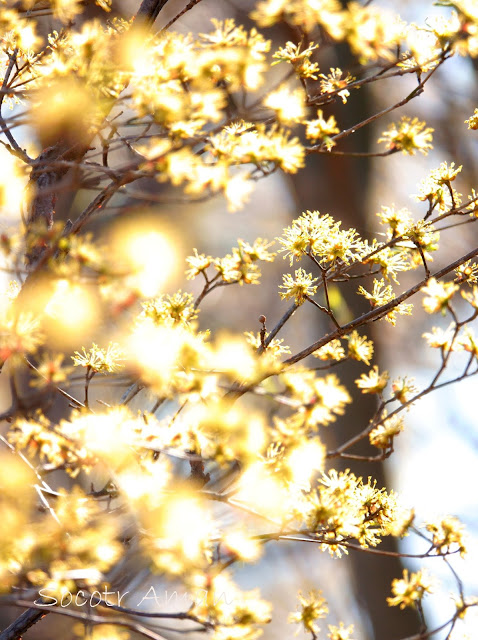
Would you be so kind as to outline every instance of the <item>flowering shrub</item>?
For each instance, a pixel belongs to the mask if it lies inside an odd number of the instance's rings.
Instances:
[[[53,610],[105,628],[102,637],[127,638],[128,630],[157,639],[120,601],[106,598],[133,546],[144,565],[193,594],[192,602],[179,613],[152,611],[149,615],[195,625],[216,640],[254,640],[274,615],[259,590],[243,591],[234,583],[232,569],[237,562],[255,563],[268,540],[308,542],[336,557],[349,552],[379,552],[383,537],[417,534],[428,542],[425,557],[467,553],[463,525],[453,516],[420,525],[395,492],[333,465],[339,459],[381,461],[392,454],[395,440],[406,427],[406,410],[425,395],[478,373],[478,342],[471,323],[478,317],[478,269],[476,248],[432,270],[433,259],[457,225],[477,223],[477,195],[457,192],[462,166],[443,162],[419,183],[414,212],[385,204],[378,214],[376,237],[363,237],[331,213],[303,211],[272,241],[262,238],[239,239],[226,256],[210,256],[193,247],[184,267],[185,281],[200,283],[197,297],[185,290],[163,293],[163,279],[172,247],[159,232],[134,227],[102,246],[86,229],[94,219],[106,217],[113,198],[120,211],[137,180],[156,180],[181,190],[192,202],[222,193],[232,212],[246,205],[256,181],[278,171],[293,174],[303,169],[309,155],[343,153],[340,141],[418,97],[452,56],[478,56],[478,6],[471,0],[442,1],[443,17],[412,26],[370,3],[306,0],[259,0],[250,15],[256,26],[248,30],[231,20],[214,20],[208,33],[182,35],[174,32],[174,21],[157,33],[151,26],[167,0],[143,0],[135,17],[108,17],[110,2],[96,0],[103,17],[87,20],[85,3],[74,0],[24,1],[0,8],[2,71],[0,118],[5,169],[0,181],[0,205],[23,211],[22,222],[1,236],[1,245],[14,279],[4,293],[0,313],[0,360],[10,384],[12,405],[0,416],[7,424],[0,467],[0,602],[31,607],[4,636],[16,639],[44,613]],[[212,331],[201,323],[201,303],[219,287],[260,285],[262,264],[286,258],[280,297],[290,305],[273,328],[262,314],[256,331],[239,335]],[[372,322],[402,323],[421,311],[449,319],[447,330],[431,324],[424,341],[438,352],[438,366],[430,384],[418,389],[407,376],[394,379],[374,362],[374,346],[366,331]],[[397,103],[347,129],[327,110],[332,103],[344,104],[365,85],[405,75],[417,78],[416,88]],[[350,410],[351,394],[340,373],[353,360],[364,368],[355,382],[360,392],[377,396],[377,410],[352,438],[327,449],[322,432]],[[375,156],[427,154],[432,147],[433,129],[416,117],[402,117],[384,127]],[[318,340],[293,353],[280,336],[285,323],[311,305],[329,328]],[[391,584],[390,606],[421,608],[422,599],[433,590],[426,572],[405,572]],[[298,593],[298,606],[288,619],[316,639],[320,620],[328,615],[327,593]],[[343,323],[329,290],[357,280],[356,292],[371,308]],[[354,70],[320,67],[318,55],[337,42],[345,42],[360,63]],[[108,389],[127,383],[122,399],[91,402],[91,388],[101,379]],[[82,595],[100,607],[91,615],[58,606],[64,596]],[[58,214],[64,193],[77,194],[82,209],[75,219],[61,222]],[[266,29],[284,21],[296,37],[274,51]],[[451,631],[478,600],[465,597],[459,577],[456,612],[447,623]],[[327,626],[330,640],[353,640],[350,620]],[[67,400],[69,410],[58,420],[48,410],[57,395]],[[450,378],[450,363],[460,351],[467,357],[462,371]],[[215,503],[228,507],[235,518],[218,524]],[[140,392],[147,396],[148,410],[134,411],[130,403]],[[55,471],[70,488],[55,490],[47,479]],[[19,377],[29,370],[32,389],[21,391]],[[99,326],[111,327],[111,341],[101,344]],[[281,70],[282,81],[271,86],[270,67]],[[369,455],[354,454],[355,445],[368,441]],[[45,15],[56,27],[44,36]],[[466,122],[476,130],[477,109]],[[421,630],[416,638],[432,636],[434,630]],[[194,0],[182,12],[200,10]]]

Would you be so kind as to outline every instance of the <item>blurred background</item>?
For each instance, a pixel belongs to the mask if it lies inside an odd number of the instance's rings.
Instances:
[[[314,210],[330,214],[346,228],[352,226],[365,238],[381,230],[376,215],[382,204],[409,208],[418,220],[427,209],[410,196],[418,191],[418,182],[443,161],[463,164],[458,190],[465,195],[477,186],[478,138],[464,123],[477,105],[477,64],[456,55],[440,69],[419,98],[345,140],[339,149],[359,153],[379,150],[375,143],[390,122],[402,115],[416,116],[434,128],[434,149],[428,155],[406,156],[398,154],[383,158],[311,155],[304,170],[293,176],[277,173],[256,183],[250,202],[239,212],[229,214],[223,197],[188,204],[181,191],[149,181],[133,185],[138,198],[118,196],[108,208],[108,214],[89,228],[106,239],[112,228],[134,224],[141,218],[166,240],[163,291],[171,293],[181,288],[198,294],[200,283],[184,281],[185,258],[196,247],[199,253],[223,256],[241,239],[252,242],[257,236],[272,240],[303,211]],[[341,465],[402,495],[404,503],[416,508],[417,522],[442,515],[455,514],[466,524],[470,537],[470,555],[466,560],[452,559],[453,566],[464,581],[467,593],[478,593],[478,528],[476,490],[478,483],[478,429],[476,415],[476,382],[472,379],[428,396],[407,412],[404,432],[396,439],[394,455],[385,463]],[[270,542],[260,563],[238,569],[234,576],[243,588],[261,587],[263,597],[273,602],[275,614],[272,623],[265,628],[264,640],[293,638],[297,626],[285,624],[289,612],[295,610],[297,590],[321,589],[330,604],[330,623],[355,624],[355,640],[396,640],[417,634],[420,622],[413,613],[386,606],[392,579],[401,576],[403,566],[416,569],[424,565],[422,561],[400,560],[358,552],[334,560],[313,545]],[[265,314],[268,327],[274,326],[289,304],[278,299],[282,273],[289,271],[288,263],[280,258],[264,265],[261,287],[221,287],[201,304],[200,326],[214,330],[260,331],[259,316]],[[394,376],[415,377],[417,387],[427,386],[437,369],[439,356],[420,338],[437,320],[423,314],[418,298],[414,316],[400,318],[395,329],[383,321],[372,328],[376,352],[374,362]],[[405,97],[416,85],[416,79],[408,76],[371,84],[352,94],[346,106],[339,102],[326,108],[326,116],[333,114],[343,130]],[[204,0],[175,23],[178,32],[208,32],[211,18],[232,18],[250,28],[253,24],[248,17],[253,2],[248,0]],[[353,382],[364,369],[351,363],[337,373],[354,397],[353,411],[338,419],[325,435],[328,445],[344,441],[364,428],[375,407],[374,400],[357,392]],[[424,607],[430,629],[449,619],[455,609],[448,593],[457,587],[441,561],[427,559],[430,572],[439,576],[439,583]],[[280,334],[293,353],[321,337],[328,329],[317,309],[303,307]],[[448,236],[431,267],[433,272],[477,245],[476,230],[465,225]],[[430,15],[444,11],[425,0],[389,2],[378,0],[375,4],[389,7],[407,21],[421,23]],[[317,56],[322,72],[334,67],[355,70],[359,65],[345,45],[338,45]],[[352,286],[344,288],[344,315],[355,316],[366,309]],[[272,52],[297,35],[283,26],[263,31],[273,41]],[[170,0],[157,21],[158,30],[185,7],[185,0]],[[2,226],[5,230],[18,222],[18,206],[12,198],[3,212]],[[424,552],[423,542],[412,535],[400,542],[399,551],[412,554]],[[130,16],[136,10],[138,2],[114,0],[113,6],[118,15]],[[91,192],[78,193],[72,205],[73,216],[91,200]],[[52,634],[49,625],[38,625],[27,634],[37,640]],[[471,618],[458,637],[478,637],[478,626]],[[16,614],[1,609],[0,618],[2,629]],[[416,271],[401,278],[402,289],[416,280]],[[58,632],[68,638],[72,626],[61,620]],[[285,71],[274,66],[270,82],[275,83]],[[93,395],[106,400],[105,389],[93,386]],[[380,546],[386,550],[398,549],[389,541]],[[135,586],[142,593],[150,577]],[[3,406],[8,406],[8,393],[5,388]],[[445,632],[434,637],[445,640]],[[145,401],[140,395],[136,407]],[[52,28],[45,19],[45,30]]]

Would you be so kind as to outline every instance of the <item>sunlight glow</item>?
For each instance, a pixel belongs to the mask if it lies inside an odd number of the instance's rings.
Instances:
[[[1,146],[0,148],[0,164],[2,168],[0,180],[0,209],[3,216],[7,216],[18,219],[24,199],[24,193],[26,182],[26,177],[22,175],[20,169],[21,163]]]
[[[165,539],[167,546],[171,545],[175,548],[180,548],[182,553],[189,561],[198,561],[202,558],[204,550],[211,533],[211,522],[208,514],[196,497],[185,494],[171,497],[163,507],[164,517],[160,527],[160,536]]]
[[[119,473],[117,477],[118,482],[122,490],[129,499],[133,501],[143,501],[149,505],[158,505],[163,498],[162,490],[165,488],[171,477],[171,470],[168,460],[152,461],[148,461],[144,462],[141,469],[128,469]]]
[[[293,477],[293,481],[299,485],[309,484],[309,483],[314,472],[324,470],[325,454],[325,450],[324,445],[316,440],[312,440],[304,442],[292,450],[287,459],[287,463]]]
[[[132,71],[134,78],[138,79],[150,77],[153,77],[158,65],[156,64],[152,46],[147,42],[148,38],[148,34],[146,30],[140,31],[137,28],[123,36],[120,49],[120,54],[123,64]]]
[[[248,379],[254,375],[257,359],[254,353],[250,350],[242,337],[222,335],[218,340],[213,360],[213,367],[220,371],[226,372]]]
[[[261,463],[257,463],[250,466],[244,473],[240,482],[240,490],[235,494],[234,499],[242,503],[249,505],[256,511],[276,522],[280,522],[287,508],[283,485],[267,471]]]
[[[170,375],[175,364],[182,344],[182,340],[184,332],[177,328],[161,327],[155,326],[153,322],[143,322],[134,332],[129,341],[130,351],[135,362],[139,364],[141,368],[148,372],[150,377],[166,382]]]
[[[132,275],[127,279],[129,286],[137,291],[143,297],[153,297],[159,293],[175,273],[178,267],[176,241],[166,232],[151,225],[141,224],[130,224],[122,225],[116,232],[113,242],[118,259]]]
[[[60,279],[55,284],[53,293],[47,301],[44,312],[54,322],[50,322],[51,332],[55,334],[55,339],[58,340],[58,332],[64,331],[64,335],[59,337],[63,340],[69,341],[76,340],[80,336],[85,335],[97,320],[98,312],[98,306],[93,297],[86,287],[72,283],[65,279]]]

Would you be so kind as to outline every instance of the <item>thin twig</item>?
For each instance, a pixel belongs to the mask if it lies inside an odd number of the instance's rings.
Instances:
[[[151,640],[165,640],[164,637],[135,622],[121,618],[104,617],[87,613],[81,613],[64,607],[50,606],[42,604],[38,601],[32,602],[26,600],[15,598],[17,599],[4,599],[0,604],[7,604],[10,606],[25,607],[29,607],[29,611],[33,609],[41,612],[42,616],[46,614],[56,614],[65,616],[80,620],[87,624],[95,625],[112,624],[127,628]],[[11,635],[7,640],[15,640],[21,637],[23,633],[22,629],[18,628],[16,635]]]
[[[161,29],[159,33],[161,34],[166,31],[169,30],[172,25],[179,19],[198,4],[202,0],[190,0],[184,9],[181,11],[168,22],[166,26]]]
[[[422,289],[428,282],[428,278],[422,280],[396,298],[385,304],[375,308],[353,320],[335,331],[324,336],[305,349],[299,352],[282,362],[285,366],[289,366],[298,362],[306,357],[335,338],[340,338],[348,334],[355,329],[376,319],[383,317],[390,311]],[[449,273],[465,262],[473,258],[478,255],[478,248],[476,248],[449,265],[436,272],[433,277],[438,279]]]

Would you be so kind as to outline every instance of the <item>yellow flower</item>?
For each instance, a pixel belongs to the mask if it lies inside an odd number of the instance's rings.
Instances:
[[[355,381],[358,388],[362,390],[362,393],[368,394],[377,393],[381,393],[386,386],[389,378],[388,372],[379,373],[378,365],[374,365],[374,367],[370,370],[368,374],[362,374],[360,378]]]
[[[34,371],[37,378],[30,382],[31,386],[38,387],[42,387],[46,385],[58,385],[66,381],[73,367],[65,367],[61,365],[65,357],[64,354],[60,354],[52,355],[44,354]]]
[[[345,412],[345,405],[351,402],[351,398],[345,387],[339,383],[339,379],[334,374],[330,374],[323,378],[317,378],[314,380],[310,390],[311,396],[303,410],[308,425],[315,427],[318,425],[327,425],[336,420],[336,415],[343,415]]]
[[[380,280],[374,279],[374,285],[372,293],[370,293],[361,286],[359,286],[358,293],[368,299],[373,307],[381,306],[395,299],[395,295],[393,292],[391,284],[386,286],[383,279]],[[397,314],[404,315],[411,315],[413,305],[410,304],[400,303],[389,311],[385,316],[385,319],[393,325],[395,325]]]
[[[472,263],[470,259],[464,263],[455,269],[455,273],[457,277],[457,282],[460,283],[467,282],[470,286],[478,282],[478,263]]]
[[[429,201],[430,211],[437,207],[443,212],[450,208],[459,206],[461,202],[461,195],[453,189],[451,183],[455,178],[462,168],[461,166],[455,169],[453,162],[449,167],[445,161],[436,169],[432,170],[428,177],[421,181],[420,186],[420,193],[415,197],[420,201]]]
[[[343,78],[344,72],[339,68],[331,68],[329,75],[319,74],[321,79],[320,84],[321,91],[324,93],[332,93],[338,91],[338,95],[342,100],[345,105],[350,94],[349,90],[345,88],[356,79],[348,73]]]
[[[43,342],[43,335],[40,329],[40,322],[39,318],[35,318],[32,312],[25,312],[15,313],[13,309],[8,307],[0,311],[0,364],[12,356],[16,357],[28,353],[36,352],[37,347]]]
[[[283,237],[277,239],[283,247],[279,252],[285,252],[285,256],[289,256],[291,265],[295,257],[298,261],[309,250],[320,263],[325,266],[331,263],[343,263],[347,264],[359,258],[366,249],[366,245],[360,238],[355,228],[341,229],[341,223],[335,221],[329,214],[322,214],[318,211],[307,211],[293,221],[293,225],[284,229]]]
[[[251,13],[251,17],[261,26],[267,27],[283,21],[301,28],[309,33],[319,25],[334,39],[341,39],[343,35],[343,14],[340,2],[335,0],[262,0],[256,4],[255,10]]]
[[[385,419],[382,424],[379,425],[372,430],[369,435],[369,440],[372,445],[381,449],[388,449],[392,446],[393,438],[403,430],[403,420],[399,415],[395,414],[390,418]]]
[[[259,268],[246,253],[241,252],[241,248],[232,248],[232,254],[228,254],[223,258],[214,260],[215,269],[220,273],[223,280],[228,283],[237,282],[242,286],[244,284],[259,284],[261,273]]]
[[[347,338],[348,342],[348,356],[355,360],[362,361],[369,366],[373,353],[374,349],[372,340],[367,340],[365,336],[360,336],[355,329]]]
[[[435,179],[439,184],[447,184],[455,180],[456,176],[460,173],[462,169],[462,165],[456,168],[455,167],[455,163],[451,162],[449,167],[446,161],[442,163],[437,169],[432,172]]]
[[[375,250],[373,255],[363,260],[365,264],[369,263],[378,265],[382,274],[387,280],[392,279],[398,284],[397,273],[401,271],[406,271],[414,267],[409,258],[409,250],[404,247],[386,247],[380,248],[380,244],[374,239],[370,245],[365,241],[362,255],[366,256]],[[387,234],[391,239],[395,234],[391,229]]]
[[[286,345],[283,345],[283,339],[273,339],[268,345],[266,350],[268,354],[270,354],[275,358],[276,358],[283,354],[290,354],[291,352],[290,348]],[[260,333],[244,332],[247,342],[255,349],[260,348],[261,344],[261,340]],[[268,333],[266,333],[263,339],[267,339]]]
[[[94,626],[90,629],[83,624],[74,624],[73,630],[78,638],[83,638],[86,640],[129,640],[130,636],[129,632],[113,624],[103,624],[100,626]]]
[[[381,8],[367,5],[363,6],[357,1],[347,3],[347,8],[344,12],[343,21],[347,40],[354,54],[356,54],[362,64],[382,58],[389,60],[394,60],[396,56],[396,51],[403,38],[404,24],[398,17]]]
[[[438,554],[444,554],[452,552],[454,549],[458,549],[462,558],[466,553],[466,548],[464,540],[464,525],[455,517],[451,516],[447,516],[438,523],[428,523],[425,528],[433,534],[433,544]]]
[[[439,348],[443,350],[448,350],[451,346],[453,338],[454,330],[454,326],[452,323],[448,328],[444,329],[436,327],[432,327],[431,332],[424,333],[422,337],[424,337],[430,347],[435,348]]]
[[[408,569],[403,569],[403,579],[394,579],[392,583],[392,592],[394,597],[387,598],[388,606],[400,606],[401,610],[407,607],[415,608],[417,602],[420,602],[425,594],[432,592],[431,583],[426,573],[420,570],[414,573],[409,574]]]
[[[417,390],[414,384],[414,378],[408,378],[405,376],[402,378],[398,378],[392,382],[392,396],[401,403],[404,404],[408,402],[412,396]]]
[[[288,274],[283,274],[283,284],[279,287],[286,290],[280,293],[280,297],[283,299],[287,299],[294,298],[297,305],[303,304],[307,297],[313,296],[317,290],[315,283],[319,280],[300,268],[295,271],[295,276]]]
[[[273,262],[276,254],[267,250],[274,244],[274,241],[270,242],[261,238],[257,238],[252,245],[249,243],[240,239],[238,240],[239,250],[242,257],[254,262],[255,261],[260,260],[268,262]]]
[[[465,291],[461,291],[462,296],[474,309],[478,309],[478,287],[474,286],[471,292]]]
[[[440,312],[445,313],[451,300],[458,289],[459,291],[459,286],[452,282],[445,283],[437,280],[435,278],[431,278],[426,286],[421,290],[426,296],[423,300],[423,306],[426,312],[431,314]]]
[[[298,595],[300,610],[289,614],[288,622],[293,623],[302,624],[306,633],[312,633],[315,638],[320,629],[316,623],[317,619],[323,618],[327,615],[329,610],[326,600],[322,596],[322,591],[311,590],[306,597],[300,591]]]
[[[117,371],[124,367],[121,361],[123,358],[123,351],[117,343],[110,342],[106,349],[99,348],[94,342],[92,348],[87,352],[83,346],[82,349],[83,353],[76,351],[72,359],[75,366],[82,366],[98,373],[112,373]]]
[[[269,603],[261,599],[258,588],[247,592],[240,590],[224,572],[211,578],[209,574],[197,579],[195,588],[200,592],[190,613],[203,619],[208,619],[216,621],[215,625],[214,640],[256,640],[261,632],[252,625],[259,624],[265,624],[271,621],[271,607]]]
[[[404,115],[398,123],[392,123],[386,131],[382,133],[382,137],[377,141],[386,143],[390,151],[401,151],[405,154],[414,155],[417,150],[426,155],[429,150],[433,148],[431,142],[433,129],[426,126],[426,122],[420,122],[417,117],[412,119]]]
[[[304,51],[300,51],[301,43],[298,44],[288,41],[284,47],[280,47],[273,55],[274,61],[271,66],[284,62],[290,63],[293,67],[296,74],[302,78],[308,78],[316,80],[319,69],[318,63],[311,63],[310,58],[314,50],[318,49],[318,46],[311,42]]]
[[[382,211],[377,213],[378,218],[379,217],[382,224],[387,224],[390,229],[389,237],[394,237],[402,235],[405,231],[413,222],[412,213],[406,208],[397,209],[393,206],[382,206]]]
[[[247,562],[252,562],[258,559],[262,552],[262,546],[259,541],[248,535],[247,532],[240,529],[236,529],[224,535],[222,542],[226,549],[234,553],[239,560]]]
[[[320,140],[324,141],[326,148],[329,152],[336,143],[332,140],[331,136],[340,132],[340,131],[335,118],[332,114],[328,119],[324,118],[323,112],[320,108],[317,113],[318,118],[314,120],[306,121],[306,137],[314,141]]]
[[[294,257],[298,262],[306,252],[309,245],[309,238],[305,230],[300,225],[294,225],[284,230],[284,237],[278,239],[279,243],[283,245],[283,248],[278,251],[285,253],[284,258],[289,257],[290,267],[293,263]]]
[[[354,640],[352,637],[354,627],[353,623],[347,627],[344,626],[342,622],[340,622],[340,626],[328,625],[329,631],[328,636],[330,640]]]
[[[297,137],[290,138],[288,133],[279,130],[272,135],[266,143],[266,148],[269,148],[270,160],[277,163],[282,170],[288,173],[295,173],[305,165],[305,149]]]
[[[242,208],[244,204],[248,201],[249,197],[253,190],[254,186],[253,182],[250,178],[250,172],[244,172],[242,173],[238,173],[228,178],[224,186],[224,195],[228,203],[228,209],[230,212],[234,212]]]
[[[478,129],[478,109],[475,109],[473,114],[469,119],[464,122],[468,124],[468,129],[472,129],[474,130]]]
[[[225,166],[251,163],[263,166],[266,171],[272,162],[287,172],[294,173],[300,168],[304,166],[305,151],[298,138],[290,138],[289,132],[274,126],[266,131],[265,125],[257,125],[257,127],[241,126],[235,128],[231,126],[226,127],[219,133],[210,137],[207,149],[212,155],[222,161]],[[183,151],[175,152],[186,156],[183,168],[181,162],[178,170],[182,171],[180,179],[176,171],[171,170],[171,178],[177,184],[187,179],[193,169],[192,164],[202,166],[202,162],[189,152]],[[197,188],[198,193],[202,190]]]
[[[368,292],[361,286],[358,288],[358,293],[363,296],[370,301],[372,307],[380,306],[385,304],[395,298],[391,285],[385,286],[383,279],[379,281],[376,279],[374,279],[374,285],[372,294]]]
[[[478,358],[478,340],[475,335],[472,328],[468,326],[465,329],[462,336],[460,336],[458,343],[460,348]]]
[[[197,250],[198,249],[194,248],[194,255],[186,257],[186,261],[190,268],[186,271],[186,275],[187,279],[193,279],[200,273],[205,273],[208,268],[212,263],[213,260],[211,256],[207,256],[204,254],[198,254]]]
[[[172,295],[162,295],[152,300],[142,303],[143,310],[139,317],[139,320],[146,318],[152,319],[155,325],[175,325],[179,324],[188,327],[198,317],[198,311],[194,306],[194,302],[192,294],[186,293],[182,293],[180,289],[179,291]]]
[[[326,360],[331,359],[336,361],[340,361],[346,357],[344,348],[343,348],[339,339],[333,339],[328,343],[311,354],[321,360]]]
[[[278,89],[269,93],[264,101],[264,105],[276,112],[278,120],[287,124],[292,124],[301,122],[305,116],[305,97],[302,89],[297,89],[291,92],[285,84]]]

